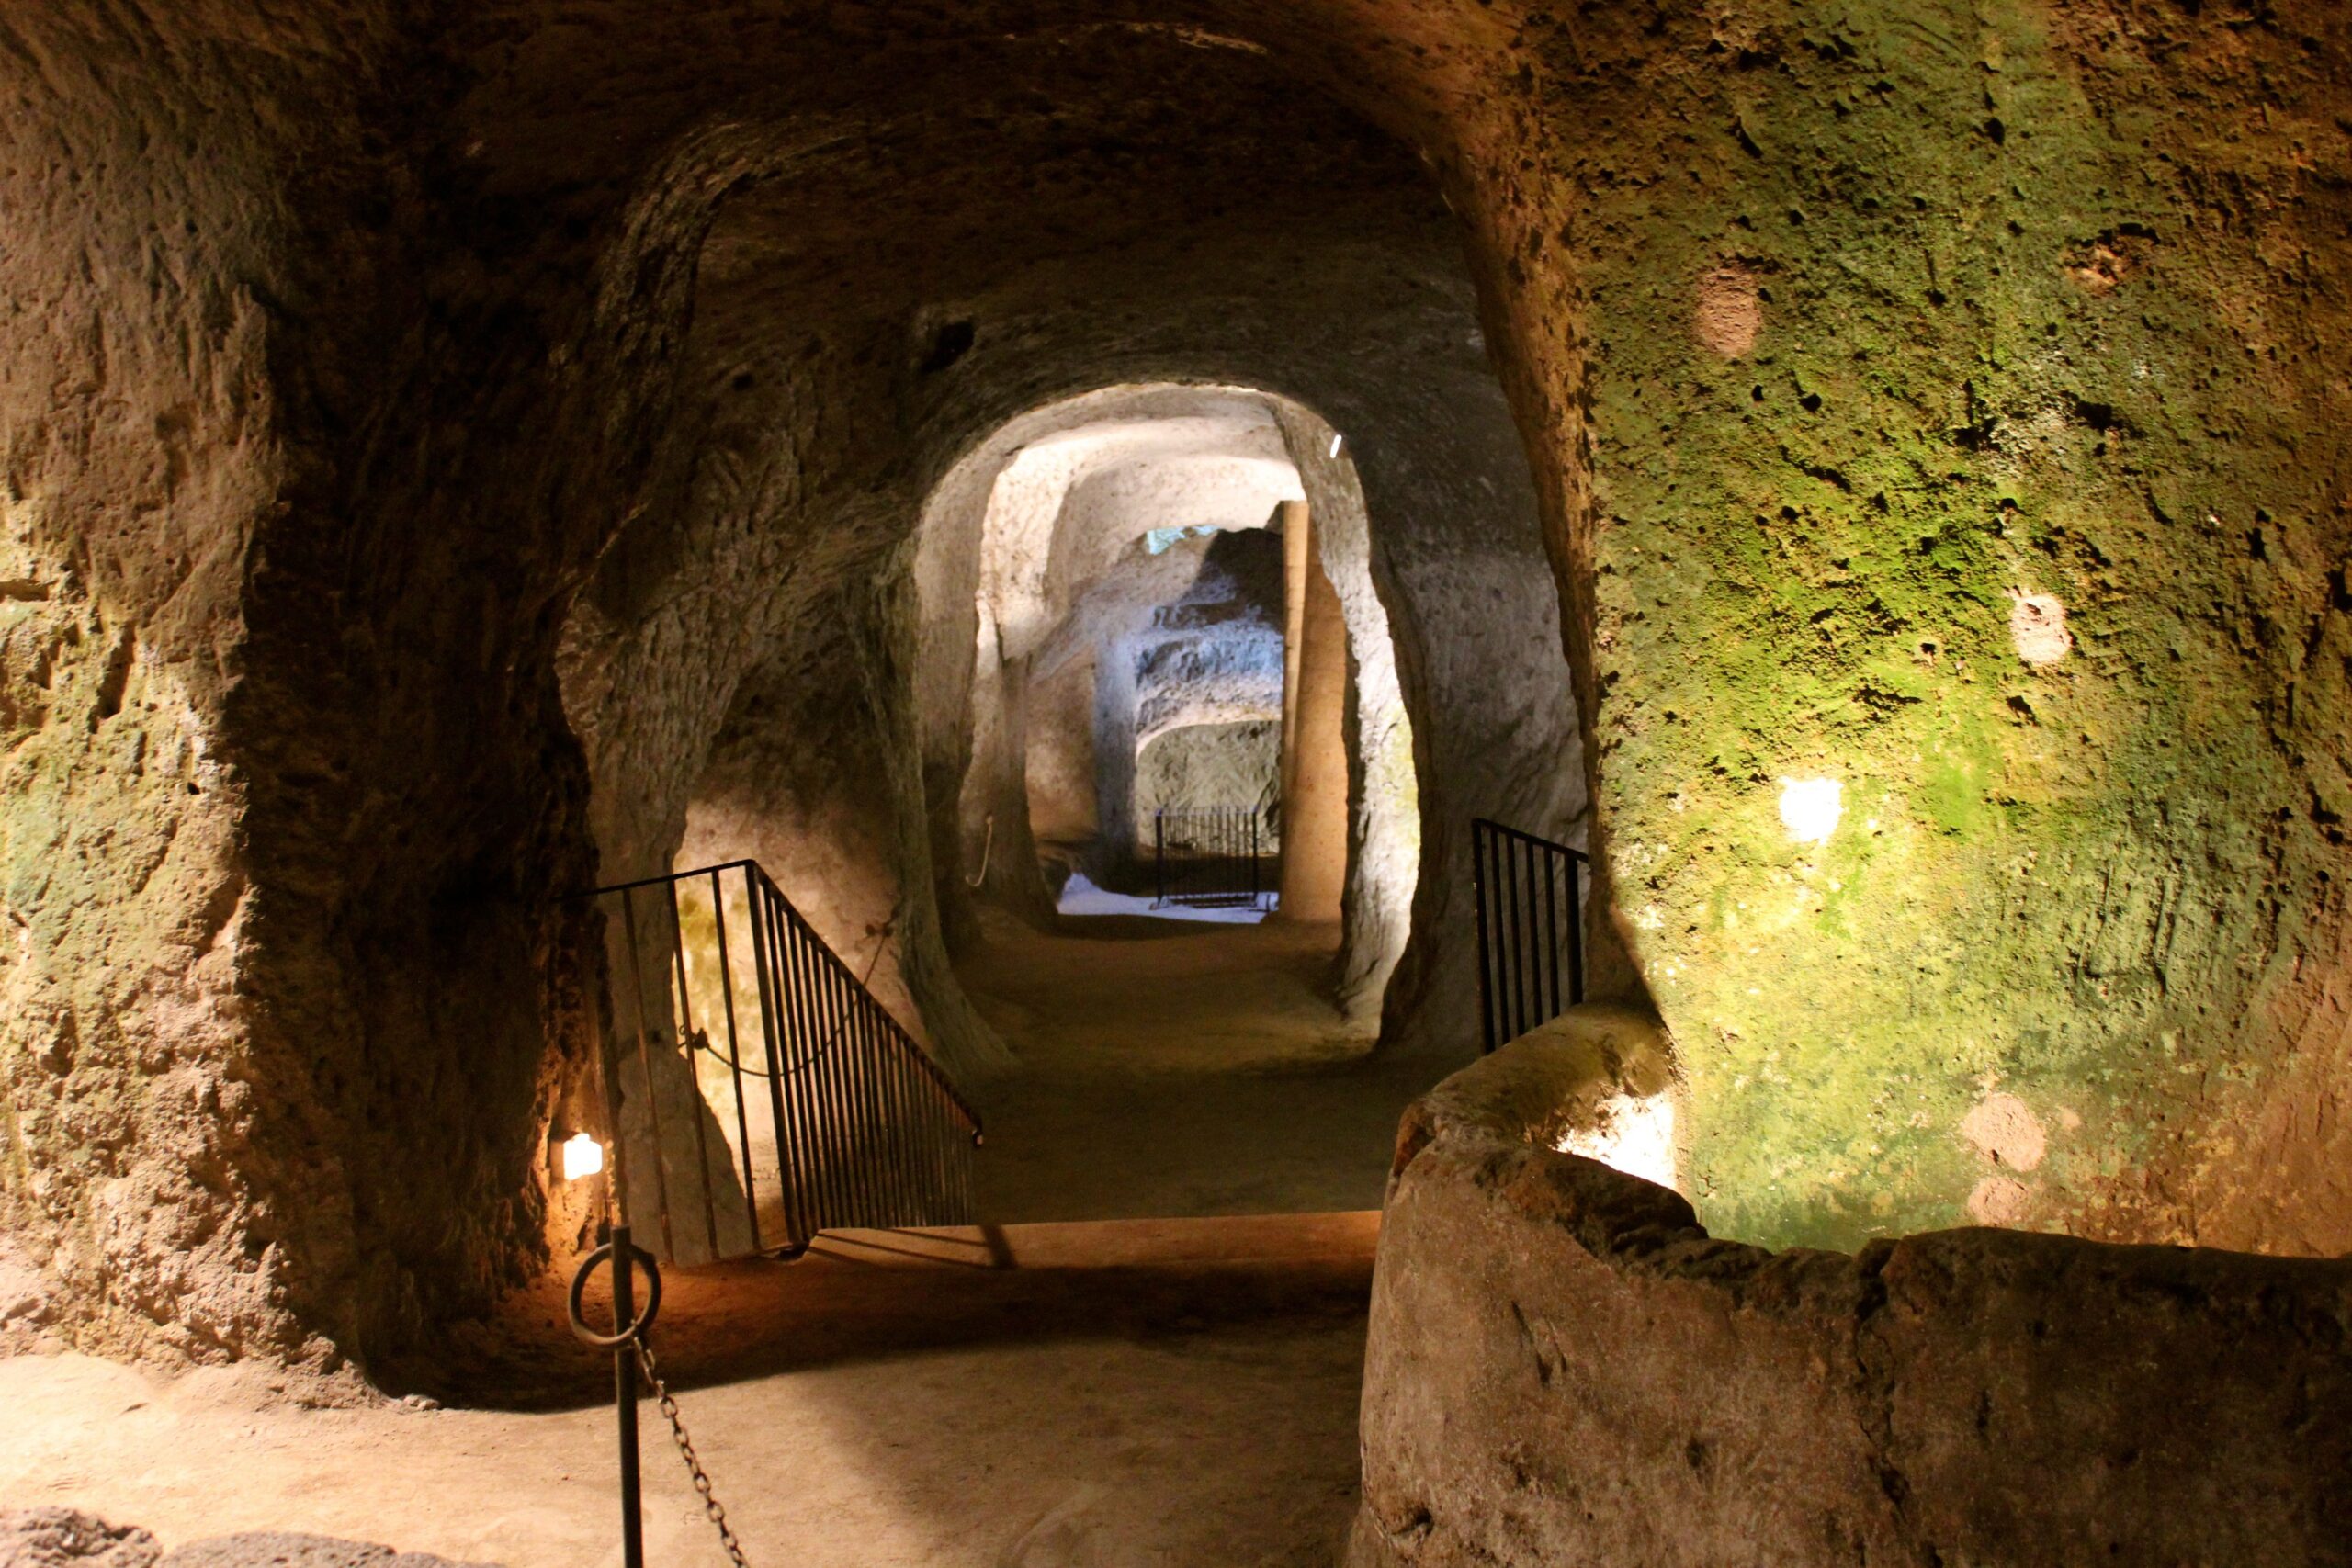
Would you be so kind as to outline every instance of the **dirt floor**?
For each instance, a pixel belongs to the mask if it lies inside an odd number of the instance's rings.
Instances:
[[[1067,920],[1051,935],[1001,919],[988,925],[986,946],[958,967],[967,990],[1020,1058],[1023,1071],[991,1089],[979,1175],[982,1216],[999,1222],[1358,1210],[1379,1206],[1403,1108],[1453,1065],[1372,1057],[1371,1041],[1324,998],[1323,986],[1339,938],[1337,927],[1283,923],[1234,926],[1112,917]]]
[[[1251,1568],[1329,1563],[1355,1500],[1357,1393],[1375,1214],[927,1232],[828,1236],[803,1260],[673,1273],[657,1336],[695,1440],[752,1562],[766,1568]],[[608,1363],[557,1337],[558,1299],[542,1292],[499,1337],[473,1345],[450,1393],[510,1407],[302,1409],[283,1377],[232,1368],[168,1379],[80,1356],[0,1359],[0,1504],[67,1505],[152,1529],[168,1544],[244,1529],[313,1531],[522,1568],[617,1562],[613,1448]],[[670,1567],[722,1561],[650,1401],[644,1406],[649,1561]]]
[[[1444,1066],[1379,1062],[1321,994],[1337,931],[1273,922],[1258,927],[1103,918],[1046,934],[1001,923],[965,977],[1024,1066],[990,1095],[980,1172],[983,1229],[828,1235],[801,1260],[672,1271],[656,1343],[711,1475],[753,1563],[816,1568],[1254,1568],[1330,1563],[1355,1501],[1357,1390],[1377,1213],[1399,1111]],[[67,1354],[0,1360],[0,1506],[66,1505],[153,1530],[167,1545],[242,1529],[307,1530],[519,1568],[618,1562],[609,1363],[568,1337],[558,1280],[548,1279],[433,1364],[374,1369],[379,1381],[415,1398],[315,1408],[324,1390],[252,1368],[171,1378]],[[666,1565],[722,1562],[651,1403],[644,1405],[649,1561]]]

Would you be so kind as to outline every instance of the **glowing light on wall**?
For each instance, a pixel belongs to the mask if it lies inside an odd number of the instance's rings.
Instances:
[[[1779,806],[1780,818],[1792,838],[1801,843],[1818,843],[1826,840],[1836,829],[1842,813],[1842,781],[1833,778],[1801,779],[1782,777]]]
[[[579,1180],[600,1173],[604,1168],[605,1158],[603,1147],[590,1134],[581,1132],[560,1145],[560,1170],[564,1180]]]
[[[1677,1169],[1674,1108],[1670,1097],[1663,1093],[1645,1099],[1621,1093],[1600,1103],[1593,1125],[1566,1133],[1555,1145],[1559,1151],[1594,1160],[1619,1171],[1670,1189],[1676,1187]]]

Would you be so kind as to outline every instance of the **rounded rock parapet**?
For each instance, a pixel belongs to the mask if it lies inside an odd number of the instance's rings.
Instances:
[[[1454,1075],[1406,1113],[1379,1243],[1363,1404],[1363,1499],[1346,1554],[1349,1568],[1599,1562],[1623,1568],[1724,1564],[2343,1562],[2352,1449],[2352,1259],[2294,1259],[1972,1227],[1873,1243],[1859,1253],[1767,1249],[1710,1237],[1680,1194],[1557,1148],[1575,1119],[1637,1077],[1659,1044],[1655,1025],[1628,1009],[1583,1008]]]

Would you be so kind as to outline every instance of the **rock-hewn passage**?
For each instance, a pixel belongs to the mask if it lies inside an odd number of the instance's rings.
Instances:
[[[1595,1562],[1627,1568],[1733,1562],[1784,1564],[2335,1562],[2342,1558],[2352,1457],[2352,1260],[2286,1259],[1984,1230],[1954,1231],[1874,1243],[1858,1254],[1760,1248],[1711,1238],[1675,1192],[1554,1148],[1595,1089],[1595,1064],[1641,1032],[1605,1010],[1498,1054],[1444,1083],[1408,1113],[1381,1237],[1363,1407],[1364,1499],[1350,1548],[1350,1568]]]
[[[579,1231],[551,1175],[549,1134],[594,1124],[603,942],[571,891],[705,856],[760,855],[947,1066],[978,1083],[1011,1060],[956,978],[993,886],[967,786],[1015,750],[935,679],[981,663],[967,559],[924,579],[937,522],[970,553],[1020,439],[1128,398],[1245,399],[1304,496],[1351,649],[1342,999],[1391,1054],[1470,1048],[1468,818],[1487,815],[1591,847],[1596,994],[1650,1004],[1669,1031],[1687,1191],[1711,1228],[1761,1244],[1840,1247],[1982,1220],[2106,1239],[2337,1256],[2352,1236],[2352,10],[2335,0],[42,0],[0,17],[0,1339],[165,1357],[373,1366],[493,1305]],[[1069,736],[1070,690],[1039,694],[1040,729]]]

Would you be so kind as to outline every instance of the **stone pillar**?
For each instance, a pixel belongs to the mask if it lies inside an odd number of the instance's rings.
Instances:
[[[1289,502],[1283,508],[1285,573],[1284,677],[1281,776],[1283,836],[1280,916],[1285,919],[1338,922],[1340,918],[1348,841],[1348,774],[1344,728],[1348,671],[1346,632],[1340,598],[1320,566],[1308,508],[1303,502]]]
[[[985,899],[1035,923],[1051,922],[1055,908],[1040,870],[1028,816],[1026,723],[1030,659],[1028,654],[1007,654],[993,618],[984,609],[972,684],[973,728],[970,757],[964,781],[961,811],[967,885]]]

